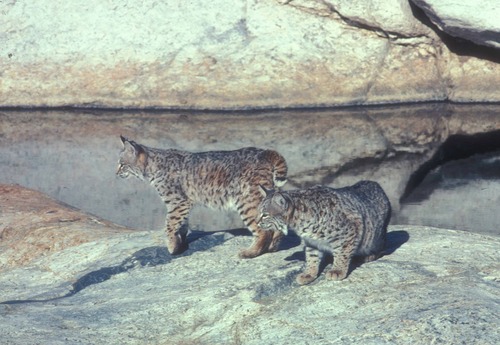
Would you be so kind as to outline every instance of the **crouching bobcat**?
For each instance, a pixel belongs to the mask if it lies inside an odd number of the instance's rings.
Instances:
[[[287,165],[285,159],[275,151],[250,147],[232,151],[214,151],[194,153],[173,149],[158,149],[145,146],[120,136],[123,145],[116,174],[123,178],[133,175],[140,179],[147,181],[155,188],[166,205],[167,211],[166,224],[167,248],[171,254],[177,254],[186,248],[187,226],[183,226],[186,221],[190,211],[195,204],[200,204],[217,209],[233,209],[239,213],[244,223],[254,235],[254,241],[250,248],[240,251],[241,258],[251,258],[267,252],[275,251],[283,234],[279,231],[271,232],[262,230],[257,224],[258,206],[263,198],[259,185],[269,188],[279,187],[286,183]]]
[[[375,260],[380,256],[385,244],[387,226],[390,219],[391,207],[387,196],[378,183],[371,181],[362,181],[352,186],[338,189],[334,189],[322,186],[317,186],[307,189],[287,191],[268,190],[265,186],[260,187],[265,197],[259,206],[259,224],[263,229],[283,232],[287,234],[289,228],[298,234],[305,242],[306,267],[296,280],[301,285],[309,283],[317,279],[322,253],[332,254],[334,258],[333,268],[325,274],[328,279],[341,280],[347,276],[352,256],[361,256],[365,262]]]

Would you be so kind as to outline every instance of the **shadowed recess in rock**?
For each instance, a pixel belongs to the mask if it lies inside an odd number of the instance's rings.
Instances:
[[[98,284],[110,279],[112,276],[126,272],[138,266],[154,266],[166,264],[178,257],[188,256],[198,251],[207,250],[223,243],[227,239],[223,234],[228,232],[234,235],[249,235],[247,229],[235,229],[227,231],[213,232],[193,231],[187,236],[189,247],[182,254],[173,256],[167,251],[166,247],[160,246],[149,247],[139,250],[116,266],[104,267],[86,274],[79,278],[72,286],[71,290],[66,294],[62,296],[46,299],[41,299],[13,300],[0,302],[0,304],[16,304],[53,301],[72,296],[86,288],[92,285]]]
[[[400,200],[402,202],[420,185],[428,174],[434,169],[446,163],[451,161],[470,157],[476,154],[482,154],[500,150],[500,130],[472,135],[452,135],[443,143],[433,156],[433,157],[419,167],[411,176],[407,184],[404,192]]]

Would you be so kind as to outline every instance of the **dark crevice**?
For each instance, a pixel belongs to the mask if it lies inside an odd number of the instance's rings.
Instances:
[[[428,174],[433,170],[447,162],[467,158],[477,154],[483,154],[496,151],[500,151],[500,130],[489,132],[470,135],[452,135],[441,145],[432,158],[423,164],[411,175],[404,192],[399,201],[403,202],[423,181]]]
[[[438,28],[429,18],[425,12],[411,1],[409,1],[411,9],[415,18],[428,27],[433,30],[450,51],[460,56],[468,56],[490,61],[496,63],[500,63],[500,57],[499,50],[492,47],[483,46],[461,38],[450,35]]]

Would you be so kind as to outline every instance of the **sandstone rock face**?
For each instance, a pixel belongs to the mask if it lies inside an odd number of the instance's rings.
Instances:
[[[0,106],[20,106],[147,107],[221,109],[277,107],[313,107],[335,105],[393,103],[450,99],[461,102],[499,101],[500,67],[494,60],[477,57],[475,53],[457,55],[448,48],[433,31],[415,17],[408,1],[401,0],[311,1],[251,1],[235,0],[159,2],[155,1],[91,0],[78,3],[56,0],[25,2],[9,0],[0,2],[4,32],[0,37],[2,52],[0,56]]]
[[[392,226],[388,235],[387,255],[376,261],[355,267],[346,280],[339,282],[327,281],[322,274],[314,284],[300,287],[293,280],[303,264],[303,255],[298,239],[288,236],[280,251],[249,260],[237,259],[238,249],[249,244],[251,238],[237,231],[215,232],[194,232],[189,235],[190,248],[180,256],[172,257],[167,253],[156,232],[127,230],[111,224],[95,223],[89,228],[88,216],[52,203],[49,214],[43,206],[48,199],[33,192],[10,186],[1,186],[8,196],[1,194],[2,222],[15,230],[27,226],[37,230],[28,236],[12,236],[0,239],[0,333],[5,344],[155,344],[280,344],[284,342],[296,344],[428,344],[432,343],[492,345],[500,342],[499,320],[500,274],[500,239],[466,232],[424,227]],[[16,243],[18,249],[48,242],[44,235],[48,222],[58,222],[60,235],[51,240],[53,245],[60,244],[77,233],[85,240],[57,246],[25,261],[10,261],[12,253],[3,249]],[[75,218],[72,223],[57,221],[54,215],[70,213]]]
[[[146,183],[135,179],[122,180],[115,177],[118,155],[121,149],[120,134],[150,146],[194,151],[227,150],[248,146],[272,148],[282,153],[289,164],[289,181],[285,188],[296,188],[319,184],[340,187],[355,183],[361,179],[377,180],[389,195],[395,214],[399,209],[399,201],[413,173],[434,155],[445,140],[454,134],[471,135],[500,130],[500,118],[497,107],[485,105],[465,106],[453,106],[442,104],[423,104],[406,107],[380,107],[308,112],[304,111],[277,111],[254,113],[249,116],[245,113],[199,113],[177,112],[169,113],[63,112],[1,112],[3,134],[0,138],[0,156],[3,160],[0,181],[18,184],[45,192],[55,198],[117,223],[140,229],[160,229],[164,227],[165,208],[155,190]],[[191,228],[216,230],[243,226],[237,213],[222,213],[201,208],[194,211],[190,218]]]
[[[500,47],[500,24],[498,19],[500,15],[500,4],[495,0],[488,0],[479,2],[475,1],[459,1],[447,0],[443,1],[435,0],[412,0],[413,3],[422,8],[432,21],[436,25],[447,34],[469,40],[477,44],[493,47],[499,49]]]

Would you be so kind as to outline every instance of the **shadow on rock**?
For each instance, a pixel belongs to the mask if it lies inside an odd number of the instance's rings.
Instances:
[[[110,279],[114,275],[126,272],[138,266],[149,266],[151,267],[165,264],[179,257],[183,257],[188,256],[195,252],[209,249],[221,244],[227,239],[223,234],[228,232],[234,235],[242,235],[244,230],[248,233],[247,229],[233,229],[235,230],[210,232],[198,231],[192,231],[187,238],[188,245],[182,253],[178,255],[171,255],[165,246],[156,246],[144,248],[136,252],[124,260],[118,265],[114,266],[104,267],[86,274],[79,278],[72,286],[71,290],[66,294],[62,296],[46,299],[41,299],[15,300],[0,302],[0,304],[15,304],[53,301],[72,296],[86,288],[92,285],[98,284]]]
[[[392,231],[387,233],[386,242],[386,247],[383,256],[390,255],[393,253],[400,247],[409,240],[410,237],[408,231],[399,230],[397,231]]]

